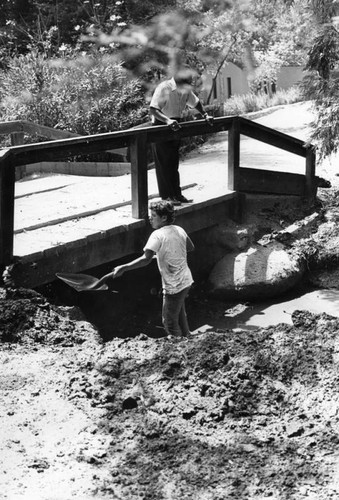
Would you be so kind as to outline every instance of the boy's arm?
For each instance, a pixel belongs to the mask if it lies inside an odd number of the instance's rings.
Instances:
[[[155,254],[156,253],[151,250],[147,249],[145,249],[144,254],[140,257],[128,263],[118,266],[116,266],[113,270],[111,274],[113,279],[118,277],[125,273],[127,271],[129,271],[144,267],[150,264]]]
[[[186,246],[187,252],[193,251],[195,248],[195,247],[192,241],[188,235],[187,234]]]

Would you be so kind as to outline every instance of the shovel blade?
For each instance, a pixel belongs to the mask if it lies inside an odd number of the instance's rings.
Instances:
[[[100,280],[90,275],[75,273],[56,273],[57,278],[61,279],[63,281],[68,285],[73,288],[77,291],[100,291],[107,290],[108,287],[105,283],[98,288],[92,289],[92,287]]]

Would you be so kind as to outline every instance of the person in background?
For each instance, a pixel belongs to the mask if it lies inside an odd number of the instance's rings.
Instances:
[[[209,116],[205,111],[201,102],[192,89],[193,80],[191,71],[187,70],[183,70],[176,74],[173,78],[164,81],[157,86],[152,97],[150,104],[150,112],[153,125],[161,125],[165,124],[175,131],[180,128],[179,123],[182,117],[184,111],[187,107],[194,108],[200,113],[209,124],[213,124],[213,117]],[[159,193],[160,197],[164,200],[168,199],[172,201],[174,205],[191,202],[194,200],[189,200],[182,195],[180,184],[179,165],[179,156],[180,140],[172,137],[169,141],[156,143],[152,145],[155,164]]]
[[[187,262],[187,252],[194,250],[194,245],[184,229],[174,224],[174,207],[171,201],[159,201],[150,203],[150,222],[153,230],[143,250],[144,252],[142,256],[128,263],[115,267],[111,274],[111,278],[116,278],[131,270],[146,266],[151,263],[152,259],[156,256],[159,270],[161,275],[163,292],[162,321],[167,335],[188,337],[190,333],[185,306],[185,301],[193,281],[192,275]]]

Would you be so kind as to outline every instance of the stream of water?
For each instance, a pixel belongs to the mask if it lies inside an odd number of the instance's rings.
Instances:
[[[149,276],[142,270],[138,270],[131,273],[126,273],[122,281],[117,280],[109,291],[83,292],[77,292],[61,282],[57,284],[56,296],[62,299],[62,304],[78,306],[89,321],[97,327],[103,339],[108,340],[114,337],[131,337],[143,333],[153,337],[163,337],[165,333],[162,327],[161,312],[162,298],[160,294],[156,293],[160,286],[159,278],[156,274]],[[307,310],[316,314],[325,313],[339,318],[339,289],[334,288],[320,289],[311,289],[310,286],[302,285],[275,299],[258,302],[242,302],[232,303],[213,299],[197,288],[193,290],[187,301],[187,309],[189,322],[192,333],[197,334],[208,331],[225,330],[251,330],[261,327],[273,326],[282,323],[292,324],[292,313],[296,310]]]
[[[256,303],[240,303],[225,310],[223,317],[217,317],[211,322],[201,326],[196,329],[196,333],[216,328],[251,330],[261,327],[273,326],[283,322],[292,325],[292,313],[296,310],[306,310],[316,314],[325,313],[335,317],[339,317],[339,290],[335,289],[322,289],[303,291],[298,290],[290,292],[282,297],[273,300]]]

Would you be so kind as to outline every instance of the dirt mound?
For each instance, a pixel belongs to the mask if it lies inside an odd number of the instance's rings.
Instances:
[[[106,412],[98,427],[98,433],[111,436],[112,441],[101,458],[92,453],[91,461],[112,466],[106,484],[98,485],[100,492],[119,498],[199,498],[209,499],[240,498],[301,498],[316,493],[316,498],[335,498],[339,491],[333,483],[332,468],[338,441],[337,427],[331,419],[338,409],[334,394],[337,378],[334,354],[337,350],[336,339],[339,321],[326,315],[316,316],[306,312],[298,311],[293,314],[294,327],[282,326],[257,331],[236,333],[229,331],[201,335],[189,340],[163,339],[156,341],[143,335],[133,340],[115,340],[107,344],[95,362],[69,383],[68,398],[77,395],[78,406],[90,399],[92,405],[104,407]]]
[[[196,335],[189,339],[165,338],[153,339],[144,334],[125,339],[116,338],[104,344],[87,322],[71,320],[70,311],[58,310],[37,293],[19,290],[1,293],[0,318],[3,337],[0,352],[2,366],[1,415],[6,434],[1,441],[1,465],[5,478],[2,494],[6,499],[65,500],[69,498],[172,499],[291,499],[314,498],[326,500],[339,497],[339,483],[337,477],[339,430],[336,417],[339,410],[337,365],[339,348],[337,340],[339,320],[325,315],[318,316],[302,311],[294,311],[293,326],[282,324],[275,327],[244,332],[227,330]]]
[[[73,308],[57,307],[52,306],[42,295],[32,290],[21,289],[0,289],[0,342],[7,342],[25,344],[35,344],[73,346],[71,345],[80,344],[88,340],[88,334],[84,330],[83,325],[78,323],[71,319],[74,315]],[[81,319],[81,312],[76,314],[75,319]]]

